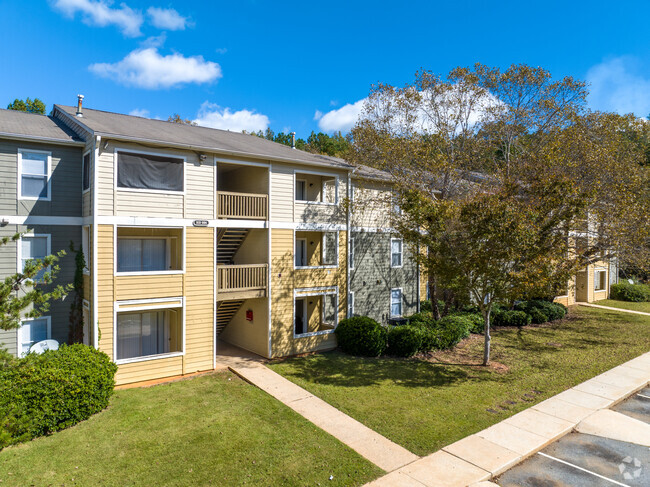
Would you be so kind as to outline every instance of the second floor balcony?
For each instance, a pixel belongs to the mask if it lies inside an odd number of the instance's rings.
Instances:
[[[268,282],[268,264],[223,265],[217,265],[217,300],[249,299],[267,297]]]
[[[228,191],[217,191],[217,217],[227,219],[243,219],[268,220],[268,195],[264,194],[244,193]]]
[[[269,175],[268,168],[264,167],[232,163],[218,163],[217,170],[217,218],[224,219],[240,219],[267,220],[269,215],[268,206],[268,195]]]

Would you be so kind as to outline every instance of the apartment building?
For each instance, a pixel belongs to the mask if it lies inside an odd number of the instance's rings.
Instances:
[[[84,301],[85,341],[107,353],[119,366],[116,381],[121,384],[213,369],[222,343],[230,343],[265,357],[279,357],[336,347],[334,330],[340,320],[352,314],[370,315],[384,322],[418,310],[418,271],[403,243],[390,234],[387,218],[391,205],[364,216],[347,201],[361,199],[367,185],[375,196],[390,200],[390,184],[383,173],[354,167],[339,159],[304,152],[249,135],[142,118],[79,107],[55,105],[50,117],[0,110],[1,171],[6,171],[1,187],[3,206],[0,219],[10,219],[2,231],[6,234],[18,231],[50,236],[48,252],[68,247],[71,239],[83,247],[87,265],[84,275]],[[5,332],[0,338],[17,355],[43,337],[66,342],[69,304],[54,303],[45,333],[26,333],[28,322],[17,332]],[[35,149],[51,154],[41,176],[52,192],[41,191],[27,204],[16,193],[22,177],[29,183],[34,174],[21,170],[22,150]],[[17,246],[2,249],[0,257],[9,267],[0,269],[4,274],[18,268],[21,245],[31,248],[28,233]],[[69,281],[75,268],[69,256],[62,262],[59,283]],[[40,257],[36,250],[27,257]]]

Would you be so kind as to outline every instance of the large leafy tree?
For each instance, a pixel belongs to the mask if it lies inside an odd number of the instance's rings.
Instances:
[[[61,251],[54,255],[49,255],[41,259],[30,260],[26,262],[23,271],[6,277],[0,284],[0,329],[5,330],[20,328],[22,318],[36,318],[48,311],[51,300],[64,298],[68,292],[72,289],[70,285],[64,286],[59,285],[51,286],[59,270],[57,263],[66,252]],[[5,237],[0,240],[0,247],[6,245],[11,241],[18,241],[21,235],[17,234],[11,237]]]
[[[24,100],[20,99],[16,99],[11,103],[7,107],[7,109],[26,112],[41,114],[45,114],[46,106],[39,98],[34,98],[32,101],[29,97]]]
[[[642,164],[644,156],[637,141],[642,131],[631,118],[587,111],[585,83],[569,77],[554,81],[546,70],[516,64],[503,71],[481,65],[470,68],[457,68],[444,78],[426,71],[417,73],[414,82],[400,89],[385,84],[373,87],[361,118],[353,130],[353,160],[391,172],[403,213],[394,218],[394,227],[413,247],[427,250],[417,255],[428,272],[433,297],[437,294],[436,283],[459,295],[468,296],[481,307],[486,323],[484,364],[490,363],[490,320],[493,303],[535,296],[551,297],[566,289],[568,280],[579,268],[614,254],[638,257],[643,242],[648,242],[648,175]]]

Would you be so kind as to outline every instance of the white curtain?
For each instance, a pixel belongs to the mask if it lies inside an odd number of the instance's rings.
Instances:
[[[127,272],[156,271],[167,270],[166,261],[166,239],[142,239],[118,238],[117,261],[117,268],[118,272]]]
[[[117,359],[124,359],[161,354],[170,352],[170,323],[164,311],[155,311],[151,312],[122,314],[118,315],[117,332]]]

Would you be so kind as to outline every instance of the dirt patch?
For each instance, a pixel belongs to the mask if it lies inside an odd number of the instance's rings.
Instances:
[[[437,363],[449,365],[457,365],[472,366],[484,368],[500,373],[506,373],[510,370],[506,365],[492,360],[490,364],[487,368],[482,365],[482,345],[485,338],[481,335],[473,335],[461,341],[457,346],[452,349],[446,350],[440,350],[419,354],[417,358],[433,363]]]

